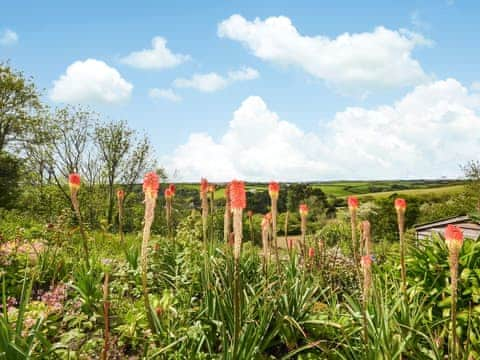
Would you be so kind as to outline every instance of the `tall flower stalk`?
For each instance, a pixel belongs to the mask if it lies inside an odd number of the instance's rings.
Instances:
[[[208,200],[208,181],[204,178],[201,179],[200,190],[201,205],[202,213],[202,222],[203,236],[203,240],[205,245],[207,244],[207,240],[208,218],[209,207]]]
[[[215,191],[216,189],[215,184],[209,184],[208,188],[208,192],[209,196],[208,196],[210,204],[209,215],[210,219],[209,224],[210,222],[210,229],[209,227],[210,233],[209,232],[210,237],[210,242],[213,243],[215,231],[215,216],[214,218],[215,210]]]
[[[240,296],[241,292],[240,269],[240,260],[242,241],[242,222],[243,210],[246,206],[246,198],[244,182],[236,180],[233,180],[230,184],[231,205],[233,216],[234,246],[233,257],[234,255],[234,333],[234,354],[237,353],[241,322],[240,315]]]
[[[358,198],[354,196],[349,196],[347,200],[350,217],[351,225],[351,235],[353,251],[353,255],[355,263],[358,269],[358,264],[359,260],[357,240],[356,234],[357,220],[357,211],[359,204]]]
[[[367,312],[371,286],[372,282],[372,275],[371,270],[372,258],[370,254],[366,254],[361,257],[361,264],[363,279],[363,296],[362,300],[363,308],[362,315],[363,313],[363,330],[364,340],[365,346],[368,342],[368,327]]]
[[[309,210],[307,205],[305,204],[300,204],[299,209],[300,216],[301,220],[301,236],[302,250],[304,258],[304,262],[306,263],[307,249],[306,241],[307,221],[308,212]]]
[[[272,237],[274,248],[276,261],[277,263],[277,267],[279,270],[280,264],[279,254],[278,250],[277,231],[277,223],[278,203],[278,199],[280,187],[277,182],[270,182],[268,188],[270,198],[271,202],[272,226]]]
[[[172,217],[173,213],[172,214],[173,205],[172,207],[174,195],[175,197],[176,188],[174,184],[170,184],[168,188],[165,189],[164,194],[165,199],[166,203],[165,207],[166,213],[166,217],[167,227],[168,237],[174,242],[173,245],[175,246],[172,227]]]
[[[83,224],[78,197],[78,192],[80,188],[81,184],[81,179],[79,173],[71,173],[69,176],[69,184],[71,200],[79,225],[79,229],[81,234],[84,251],[85,260],[88,267],[89,267],[90,262],[88,241],[86,233]]]
[[[109,271],[106,269],[105,274],[103,289],[103,294],[104,316],[104,345],[102,353],[102,360],[108,359],[108,356],[110,344],[110,331],[109,310],[110,306],[109,295]]]
[[[224,243],[228,243],[230,237],[231,229],[231,216],[230,195],[230,186],[228,183],[225,188],[225,202],[224,223]]]
[[[406,294],[407,283],[406,280],[406,275],[405,252],[405,241],[404,237],[405,229],[405,221],[406,203],[405,199],[397,198],[394,204],[396,210],[400,244],[400,255],[401,271],[402,291],[405,296]]]
[[[263,253],[262,251],[263,259],[263,268],[265,276],[267,276],[268,268],[268,246],[270,230],[270,221],[269,216],[265,215],[262,220],[261,224],[262,234],[262,243]]]
[[[122,189],[118,189],[116,195],[117,193],[118,213],[118,217],[120,240],[123,245],[125,241],[123,229],[123,223],[124,207],[125,191]]]
[[[451,340],[452,338],[451,347],[452,360],[457,358],[457,341],[456,325],[457,315],[456,310],[457,298],[458,276],[459,255],[462,247],[464,238],[461,229],[453,225],[448,225],[445,231],[445,239],[449,252],[449,261],[451,281]]]
[[[144,226],[141,253],[142,283],[143,292],[145,309],[150,327],[153,334],[155,330],[149,299],[147,279],[148,267],[148,245],[150,238],[151,228],[154,218],[154,211],[155,209],[159,186],[159,180],[158,175],[154,172],[150,172],[145,175],[143,183],[143,189],[145,197],[145,205]]]

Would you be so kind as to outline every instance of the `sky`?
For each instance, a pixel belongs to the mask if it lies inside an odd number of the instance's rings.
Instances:
[[[213,181],[224,181],[236,178],[252,181],[313,181],[347,179],[382,179],[455,178],[462,175],[461,165],[478,158],[480,143],[479,3],[475,1],[447,0],[417,1],[285,1],[85,1],[67,4],[63,1],[19,1],[3,4],[0,14],[0,61],[9,61],[13,67],[34,78],[45,102],[53,107],[79,104],[90,107],[109,120],[127,120],[130,126],[149,135],[159,163],[175,181],[197,181],[201,176]]]

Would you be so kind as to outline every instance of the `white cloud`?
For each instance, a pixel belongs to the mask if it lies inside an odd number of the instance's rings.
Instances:
[[[153,88],[149,90],[149,96],[153,99],[164,99],[168,100],[172,102],[179,102],[183,99],[171,89],[165,89]]]
[[[417,87],[398,102],[371,109],[351,107],[339,112],[317,132],[305,132],[291,122],[281,120],[275,112],[271,111],[260,97],[254,96],[247,98],[235,112],[226,132],[218,141],[207,134],[192,134],[184,145],[179,146],[164,162],[170,172],[177,171],[182,180],[194,181],[204,175],[213,181],[224,181],[235,177],[253,181],[274,179],[294,181],[299,180],[419,178],[448,176],[452,177],[460,175],[459,165],[476,157],[480,143],[480,116],[478,112],[480,105],[480,96],[471,93],[456,80],[448,79]]]
[[[214,72],[203,74],[195,74],[189,79],[180,78],[175,80],[173,84],[175,87],[182,88],[192,88],[204,92],[214,92],[222,89],[235,82],[240,81],[254,80],[259,77],[258,71],[248,67],[246,67],[239,70],[229,72],[226,76],[222,76]]]
[[[473,91],[480,91],[480,81],[476,81],[474,82],[470,85],[470,89]]]
[[[0,32],[0,45],[8,46],[9,45],[13,45],[17,43],[19,38],[17,33],[9,29],[5,29],[4,31]]]
[[[119,60],[122,61],[121,62],[136,68],[145,69],[163,69],[175,67],[190,59],[190,56],[181,54],[174,54],[166,47],[167,42],[165,38],[158,36],[152,39],[152,48],[133,52]]]
[[[130,98],[133,85],[126,81],[116,69],[107,65],[105,62],[93,59],[88,59],[84,61],[76,61],[67,68],[65,74],[61,75],[59,79],[53,82],[53,87],[50,92],[50,98],[54,101],[58,102],[79,103],[120,103]]]
[[[422,45],[430,45],[431,41],[425,39],[422,35],[405,30],[393,31],[381,26],[376,28],[373,32],[357,33],[344,33],[333,39],[323,36],[305,36],[299,33],[288,17],[270,17],[264,20],[257,18],[253,21],[249,21],[239,15],[233,15],[218,25],[218,36],[241,42],[256,56],[266,61],[286,66],[290,65],[299,67],[315,77],[322,79],[344,92],[365,92],[379,88],[398,87],[413,85],[426,81],[428,78],[418,61],[411,57],[415,47]]]

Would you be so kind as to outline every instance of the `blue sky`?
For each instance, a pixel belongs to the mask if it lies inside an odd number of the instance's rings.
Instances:
[[[478,18],[480,5],[473,1],[414,1],[396,2],[374,1],[276,1],[139,1],[135,2],[87,1],[67,6],[63,1],[18,1],[4,5],[0,17],[0,60],[9,59],[13,66],[34,77],[48,104],[79,103],[89,105],[107,118],[127,120],[132,127],[149,132],[160,163],[180,180],[193,180],[203,175],[219,181],[238,176],[250,180],[314,180],[348,178],[410,178],[460,175],[458,164],[475,158],[480,142],[474,134],[479,128],[479,76]],[[151,49],[154,37],[164,38],[165,53],[139,69],[139,59],[128,61],[129,54]],[[157,96],[149,96],[155,88]],[[111,91],[113,98],[104,97]]]

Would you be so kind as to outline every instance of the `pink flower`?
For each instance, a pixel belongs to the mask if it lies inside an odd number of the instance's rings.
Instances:
[[[401,198],[397,198],[395,201],[394,205],[397,212],[405,212],[407,204],[405,199]]]
[[[80,175],[77,173],[71,173],[69,176],[69,186],[71,190],[77,190],[80,188],[81,180]]]
[[[305,204],[300,204],[299,209],[300,215],[303,216],[307,216],[309,211],[308,206]]]
[[[158,175],[154,172],[150,172],[145,175],[143,185],[143,190],[146,196],[147,197],[152,198],[156,198],[158,193],[159,185],[159,179]]]
[[[447,246],[448,247],[450,251],[456,251],[460,250],[463,244],[463,242],[464,238],[462,230],[458,227],[450,224],[446,227],[445,234],[445,239]]]
[[[353,196],[349,196],[347,200],[349,210],[351,211],[357,209],[359,205],[359,202],[357,197]]]
[[[268,188],[269,194],[271,198],[278,198],[278,196],[280,188],[279,184],[276,182],[272,182],[274,181],[270,182]]]
[[[231,205],[232,209],[244,209],[246,206],[246,198],[244,182],[236,180],[232,180],[230,184],[230,189]]]

